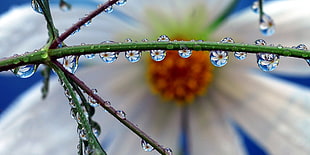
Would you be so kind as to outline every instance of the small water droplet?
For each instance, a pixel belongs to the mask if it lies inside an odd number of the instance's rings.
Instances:
[[[31,0],[31,6],[35,12],[36,11],[38,13],[43,14],[43,10],[42,9],[36,1],[37,0]]]
[[[172,155],[173,153],[172,149],[168,148],[165,148],[164,151],[166,155]]]
[[[75,108],[71,108],[70,112],[70,116],[74,119],[76,120],[76,113],[77,113]]]
[[[78,129],[78,133],[81,140],[88,141],[88,139],[86,131],[84,128],[80,128],[82,129]]]
[[[72,108],[76,108],[76,106],[72,99],[69,99],[69,104],[71,107]]]
[[[118,0],[115,4],[119,6],[124,6],[127,2],[127,0]]]
[[[78,67],[78,62],[79,56],[70,55],[72,56],[67,56],[63,58],[63,64],[64,68],[70,72],[70,73],[74,74],[76,71]]]
[[[89,96],[88,97],[88,103],[93,107],[97,107],[99,104],[98,103],[93,97]],[[92,89],[93,94],[97,94],[97,92],[98,94],[97,89]]]
[[[114,52],[103,52],[99,54],[99,57],[106,63],[111,63],[115,61],[115,59],[116,61],[118,57],[118,53]]]
[[[94,59],[95,58],[95,54],[85,54],[84,57],[88,59]]]
[[[251,7],[252,11],[257,14],[258,14],[260,9],[259,8],[259,1],[254,1]]]
[[[112,13],[113,11],[113,7],[112,6],[108,6],[104,11],[107,13]]]
[[[262,34],[266,36],[269,36],[275,33],[275,26],[273,20],[269,15],[263,14],[262,17],[261,21],[260,19],[259,27]]]
[[[259,39],[255,41],[255,45],[261,45],[265,46],[266,44],[266,43],[263,39]]]
[[[87,22],[82,25],[86,27],[90,25],[92,21],[90,20],[87,21]],[[81,21],[84,19],[82,18],[78,19]],[[84,15],[87,16],[87,15],[88,14]]]
[[[275,54],[265,53],[258,53],[257,56],[257,63],[259,67],[261,70],[266,72],[267,71],[272,71],[278,66],[279,62],[279,55]]]
[[[61,0],[59,4],[59,7],[62,11],[66,11],[64,12],[71,10],[71,4],[70,4],[63,0]]]
[[[236,58],[239,60],[243,60],[247,57],[247,53],[245,52],[234,52],[235,59]]]
[[[111,107],[111,102],[109,101],[105,101],[104,104],[106,107]]]
[[[98,138],[101,132],[100,126],[98,124],[94,126],[93,125],[92,130],[93,134]]]
[[[222,43],[234,43],[234,40],[230,37],[226,37],[222,39],[221,42]]]
[[[277,47],[278,49],[282,49],[284,47],[280,44],[278,44]]]
[[[125,56],[127,60],[133,63],[138,62],[141,58],[142,54],[141,51],[133,50],[131,51],[127,51],[125,52]]]
[[[154,149],[151,145],[144,140],[142,138],[141,142],[141,146],[144,151],[149,152],[153,151]]]
[[[302,50],[307,50],[307,46],[304,44],[300,44],[294,48],[297,48],[295,49]]]
[[[38,66],[34,64],[30,64],[28,65],[20,66],[12,70],[11,70],[17,77],[22,78],[28,78],[32,76],[36,71],[37,67]]]
[[[117,116],[122,119],[126,119],[126,115],[124,111],[121,110],[117,110],[116,113]]]
[[[82,124],[82,119],[79,113],[77,111],[75,118],[78,123],[78,124]]]
[[[156,40],[160,42],[165,42],[170,41],[169,37],[165,35],[162,35]]]

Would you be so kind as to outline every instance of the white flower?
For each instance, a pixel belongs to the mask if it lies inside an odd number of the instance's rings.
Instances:
[[[179,58],[181,63],[163,61],[161,65],[146,61],[149,56],[143,57],[139,62],[132,64],[120,56],[114,63],[82,68],[75,73],[90,86],[98,90],[98,94],[111,101],[113,106],[126,112],[126,116],[162,145],[172,148],[177,154],[180,149],[179,140],[181,129],[188,133],[190,152],[194,154],[245,154],[243,143],[236,133],[232,124],[238,124],[271,154],[306,154],[310,153],[309,112],[309,88],[299,86],[275,77],[269,73],[261,72],[256,65],[255,55],[248,55],[245,60],[239,61],[231,57],[225,67],[215,69],[209,64],[200,63],[208,61],[202,52],[195,57],[199,52],[193,51],[191,57],[184,59]],[[116,15],[103,15],[93,20],[91,26],[84,28],[66,41],[68,45],[84,43],[97,43],[107,40],[118,40],[127,38],[138,39],[148,38],[154,40],[160,35],[164,34],[174,39],[183,40],[199,39],[218,40],[228,36],[235,38],[235,42],[244,42],[251,43],[255,40],[262,37],[259,33],[257,24],[258,16],[248,10],[239,14],[231,16],[220,29],[212,34],[200,35],[206,26],[219,15],[228,3],[224,1],[152,0],[130,0],[127,5],[117,10]],[[0,154],[73,154],[77,152],[76,145],[79,139],[76,132],[76,123],[69,115],[69,106],[57,81],[53,80],[48,98],[44,102],[40,98],[40,88],[39,84],[17,99],[16,104],[3,115],[0,124]],[[42,16],[35,14],[28,6],[15,9],[0,19],[0,40],[6,39],[6,43],[0,42],[1,56],[6,52],[31,50],[44,46],[46,35],[45,24]],[[278,43],[289,46],[306,42],[310,34],[307,30],[310,24],[304,15],[309,15],[308,0],[297,1],[280,1],[269,4],[264,9],[274,20],[277,25],[277,31],[275,35],[266,39],[267,42]],[[146,154],[139,145],[141,140],[125,128],[107,113],[98,108],[94,120],[100,122],[102,130],[100,139],[109,154]],[[306,63],[302,60],[281,57],[281,63],[274,73],[285,75],[300,76],[309,75],[309,69]],[[184,89],[184,82],[177,82],[185,73],[178,75],[181,71],[173,74],[175,86],[166,85],[169,78],[169,67],[188,65],[190,59],[200,60],[197,63],[190,63],[194,76],[187,79],[191,87],[198,89],[190,95]],[[85,8],[76,5],[71,12],[65,13],[53,10],[56,27],[59,27],[61,32],[86,13]],[[152,94],[144,74],[147,75],[152,88],[157,95]],[[162,81],[157,78],[159,71],[166,72],[161,77]],[[182,106],[170,102],[175,100]],[[194,102],[184,106],[184,102]],[[173,60],[168,58],[169,50],[165,60]],[[163,66],[160,70],[155,66]],[[176,88],[169,91],[169,87]]]

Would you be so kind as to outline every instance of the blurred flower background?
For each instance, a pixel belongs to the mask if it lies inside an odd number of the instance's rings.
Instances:
[[[281,59],[279,68],[271,73],[266,73],[259,70],[255,63],[254,54],[244,61],[237,61],[232,56],[225,67],[216,69],[217,72],[229,72],[231,76],[223,78],[219,81],[220,89],[208,95],[213,101],[207,100],[213,104],[199,106],[191,105],[191,112],[189,129],[190,134],[185,130],[180,129],[180,112],[183,108],[170,103],[155,103],[161,101],[157,96],[144,94],[150,92],[138,81],[144,81],[144,74],[139,74],[144,68],[143,63],[131,64],[128,68],[123,67],[124,63],[121,59],[112,64],[104,64],[96,67],[92,66],[86,71],[81,71],[93,62],[85,61],[77,72],[91,87],[100,88],[98,93],[111,102],[116,108],[125,109],[129,117],[155,139],[167,147],[182,148],[183,153],[194,152],[205,152],[211,154],[307,154],[310,150],[310,134],[308,130],[310,126],[309,109],[309,80],[310,72],[305,61],[297,59]],[[39,72],[27,79],[20,79],[4,73],[0,74],[1,101],[0,108],[0,129],[4,130],[0,145],[0,151],[11,151],[16,154],[32,148],[31,154],[40,154],[50,152],[50,154],[70,154],[77,151],[74,146],[78,141],[75,121],[69,117],[70,108],[63,94],[52,91],[46,101],[41,102],[39,90],[41,86],[41,77]],[[262,38],[271,43],[286,46],[296,46],[300,43],[308,44],[310,33],[307,29],[310,25],[306,20],[310,13],[305,6],[310,2],[299,0],[293,3],[279,1],[272,5],[266,4],[265,10],[275,21],[277,27],[276,34],[270,37],[266,37],[260,34],[258,28],[258,15],[251,12],[249,8],[253,1],[247,0],[242,0],[228,19],[210,38],[214,41],[230,36],[237,42],[253,43],[257,39]],[[30,0],[1,2],[0,10],[2,15],[0,22],[0,50],[1,56],[5,55],[6,49],[10,52],[23,52],[44,46],[46,32],[44,19],[34,12],[28,15],[29,11],[23,7],[18,9],[25,11],[24,16],[34,18],[26,18],[22,22],[18,16],[21,12],[16,11],[16,16],[10,16],[11,20],[3,20],[7,11],[21,5],[26,5],[30,8]],[[117,9],[111,14],[105,15],[95,18],[90,26],[68,39],[67,44],[94,43],[110,39],[125,39],[136,35],[135,24],[148,21],[142,15],[138,15],[142,9],[138,7],[137,0],[129,0],[128,5]],[[103,146],[113,153],[134,154],[145,153],[139,146],[140,139],[123,127],[113,118],[97,108],[98,114],[94,119],[101,123],[102,133],[100,138]],[[55,10],[55,23],[62,32],[90,10],[96,7],[97,2],[67,1],[73,4],[73,10],[64,13],[59,10]],[[214,19],[218,13],[228,5],[227,1],[219,2],[212,1],[217,8],[200,17]],[[161,30],[170,27],[166,22],[167,26],[150,25],[161,28],[158,32],[145,34],[141,33],[132,39],[154,38]],[[158,12],[173,12],[174,6],[161,5],[155,2],[153,8],[158,7]],[[116,30],[105,30],[115,23],[120,23],[118,32],[129,32],[115,34]],[[26,131],[18,133],[9,133],[10,129],[14,129],[23,125]],[[8,27],[15,28],[20,28],[20,31],[7,31],[13,33],[7,38],[5,32]],[[52,89],[57,90],[61,89],[55,79],[52,83]],[[33,104],[33,107],[26,104],[14,105],[19,102]],[[131,25],[131,27],[122,29],[122,25]],[[100,71],[99,75],[89,74]],[[127,9],[133,8],[136,4],[137,10]],[[143,5],[152,1],[143,1]],[[21,29],[20,23],[26,24]],[[23,113],[30,110],[31,114]],[[173,138],[167,139],[167,134]],[[225,74],[218,73],[217,77]],[[130,89],[137,90],[129,93]],[[122,74],[122,78],[115,78]],[[138,68],[131,71],[129,68]],[[172,10],[160,10],[166,8]],[[52,3],[57,4],[57,0]],[[12,115],[13,110],[16,115]],[[190,138],[195,138],[195,142]],[[243,80],[247,77],[248,81]],[[90,60],[96,62],[99,60]]]

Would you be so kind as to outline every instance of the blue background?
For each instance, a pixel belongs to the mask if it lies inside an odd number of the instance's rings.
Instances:
[[[21,79],[14,76],[10,76],[0,73],[0,93],[1,97],[0,104],[0,113],[6,109],[17,97],[17,96],[21,94],[26,90],[33,85],[38,82],[42,82],[42,77],[38,71],[35,75],[27,79]],[[264,148],[263,148],[251,138],[251,136],[246,133],[239,125],[234,122],[231,122],[242,139],[245,147],[249,155],[261,155],[268,154]],[[25,4],[30,4],[31,0],[9,0],[5,1],[0,1],[0,14],[3,14],[11,8],[18,5]],[[306,86],[310,86],[309,78],[307,77],[300,78],[294,77],[289,77],[277,75],[273,75],[283,79],[284,79]],[[246,7],[248,7],[252,4],[254,0],[241,0],[235,11],[238,11]],[[79,1],[79,3],[87,3],[84,1]]]

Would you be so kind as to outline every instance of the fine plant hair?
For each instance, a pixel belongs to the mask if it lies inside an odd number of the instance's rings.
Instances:
[[[280,56],[300,58],[306,60],[310,59],[310,53],[303,43],[294,48],[279,46],[266,46],[266,43],[260,39],[256,40],[254,44],[234,43],[234,41],[226,42],[222,40],[221,42],[212,42],[199,40],[185,41],[159,41],[132,41],[120,42],[116,41],[97,44],[83,44],[76,46],[66,45],[64,41],[72,34],[80,30],[80,28],[91,21],[95,17],[101,13],[109,11],[114,5],[123,5],[127,0],[110,0],[100,5],[94,10],[80,20],[60,35],[57,29],[54,25],[49,6],[49,0],[32,0],[32,6],[35,11],[43,15],[46,20],[49,38],[46,45],[43,48],[22,54],[0,59],[0,71],[5,71],[10,70],[19,77],[26,78],[32,75],[40,64],[46,66],[42,70],[42,74],[44,78],[44,85],[42,89],[42,97],[45,98],[48,94],[49,83],[50,75],[52,70],[56,73],[59,78],[60,84],[64,87],[65,95],[63,96],[67,98],[72,108],[71,110],[77,122],[79,138],[79,154],[83,154],[83,152],[87,152],[95,154],[107,154],[99,142],[96,134],[100,133],[100,126],[92,117],[95,113],[95,107],[100,106],[121,123],[143,140],[145,144],[162,154],[172,154],[172,150],[167,146],[162,145],[139,128],[126,117],[126,113],[121,110],[117,110],[110,101],[102,99],[97,93],[95,89],[90,88],[74,74],[78,64],[79,57],[83,55],[93,55],[108,52],[112,52],[116,55],[129,51],[137,51],[146,53],[155,50],[164,50],[168,52],[172,50],[210,51],[241,52],[245,53],[256,54],[258,59],[264,59],[268,53],[271,57],[269,61],[277,61]],[[220,17],[214,21],[205,33],[211,32],[218,27],[223,20],[225,20],[234,7],[237,1],[233,1]],[[263,6],[262,0],[259,0],[259,20],[262,21],[264,17]],[[70,9],[71,5],[63,0],[60,0],[60,6]],[[268,71],[269,66],[265,66],[262,71]],[[63,65],[57,60],[63,59]]]

